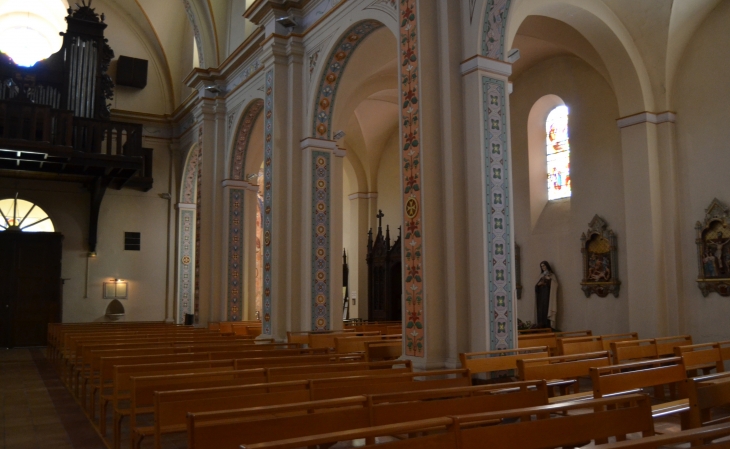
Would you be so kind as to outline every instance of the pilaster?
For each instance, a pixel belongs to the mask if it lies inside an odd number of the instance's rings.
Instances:
[[[303,270],[302,302],[301,306],[302,328],[315,331],[338,329],[342,328],[342,313],[343,309],[341,284],[342,274],[342,265],[339,261],[343,246],[342,237],[342,221],[343,158],[346,154],[344,150],[339,149],[334,141],[312,138],[307,138],[301,142],[303,166],[302,202],[303,206],[302,266]]]
[[[467,202],[469,206],[468,225],[469,256],[470,351],[495,350],[517,347],[517,333],[513,274],[514,260],[514,232],[512,202],[511,159],[509,114],[508,77],[511,73],[511,64],[478,55],[464,61],[461,65],[465,111],[464,130],[466,141]]]
[[[680,274],[678,238],[676,234],[679,230],[676,214],[677,197],[675,171],[674,114],[669,112],[658,114],[646,112],[616,120],[621,131],[626,227],[627,294],[629,298],[629,325],[631,330],[639,330],[649,338],[666,335],[670,328],[675,332],[680,328],[678,318],[669,316],[669,310],[679,310]]]

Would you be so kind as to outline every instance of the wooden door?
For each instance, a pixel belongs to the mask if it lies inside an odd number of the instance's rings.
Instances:
[[[0,311],[0,326],[0,347],[29,346],[43,346],[47,344],[47,325],[51,322],[59,322],[61,317],[62,286],[61,275],[62,237],[61,233],[33,233],[6,231],[0,233]]]

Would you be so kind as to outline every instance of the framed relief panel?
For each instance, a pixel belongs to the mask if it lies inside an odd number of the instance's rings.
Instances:
[[[609,229],[606,221],[596,214],[589,224],[589,230],[581,235],[581,248],[583,264],[583,279],[581,283],[581,287],[587,298],[594,294],[600,297],[605,297],[610,293],[618,297],[621,283],[618,277],[618,265],[616,236],[613,231]]]
[[[730,210],[717,199],[713,199],[705,214],[704,221],[696,223],[697,238],[696,238],[699,273],[697,281],[703,296],[707,297],[712,291],[724,296],[730,296]]]

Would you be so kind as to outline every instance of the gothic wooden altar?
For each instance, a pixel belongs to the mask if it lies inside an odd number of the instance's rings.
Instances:
[[[369,232],[367,251],[368,275],[368,321],[400,321],[402,317],[402,279],[401,248],[401,238],[400,234],[392,246],[388,226],[383,236],[382,225],[383,214],[380,210],[378,216],[379,221],[378,232],[374,241],[372,228]]]

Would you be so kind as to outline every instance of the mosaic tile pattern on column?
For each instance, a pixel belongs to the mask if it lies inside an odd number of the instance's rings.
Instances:
[[[330,259],[329,255],[330,249],[330,194],[329,189],[331,178],[330,153],[315,150],[312,154],[312,179],[314,187],[312,202],[313,206],[312,217],[312,331],[330,330]]]

